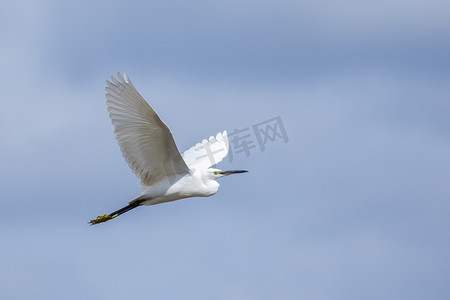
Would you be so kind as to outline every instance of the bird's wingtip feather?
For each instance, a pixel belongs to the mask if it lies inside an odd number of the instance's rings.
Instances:
[[[125,81],[121,74],[119,73],[121,72],[117,72],[117,76],[120,82],[122,83],[126,82]]]

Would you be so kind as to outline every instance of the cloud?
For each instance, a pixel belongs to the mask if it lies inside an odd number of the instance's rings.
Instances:
[[[225,3],[196,1],[187,4],[181,1],[172,1],[168,3],[133,1],[123,5],[101,1],[93,3],[83,1],[67,3],[49,2],[44,8],[46,29],[41,51],[50,71],[64,74],[74,81],[89,78],[103,70],[102,75],[121,69],[138,70],[143,66],[148,72],[193,75],[210,78],[209,73],[221,79],[250,81],[263,79],[283,81],[298,78],[306,79],[348,68],[385,65],[406,70],[407,66],[422,64],[437,69],[442,68],[442,62],[447,56],[449,45],[444,38],[450,27],[449,22],[444,13],[446,4],[430,3],[425,7],[417,2],[398,1],[384,5],[377,4],[361,4],[356,1],[332,2],[306,2],[284,1],[276,3],[265,1],[239,3],[234,1]],[[426,55],[431,51],[435,52],[432,58]]]
[[[4,2],[0,11],[4,46],[0,50],[0,58],[3,66],[0,119],[2,169],[0,226],[5,246],[2,251],[3,283],[0,293],[4,298],[44,295],[49,299],[106,295],[109,299],[150,295],[155,298],[227,298],[358,298],[377,283],[377,296],[394,295],[398,298],[420,299],[431,290],[437,298],[447,293],[445,261],[448,250],[448,162],[450,147],[448,140],[448,44],[446,36],[449,29],[448,4],[435,1],[428,3],[398,1],[386,3],[280,1],[170,2],[35,2]],[[198,198],[133,211],[103,226],[90,227],[85,223],[92,217],[118,208],[139,193],[139,183],[122,158],[105,108],[104,80],[115,71],[127,71],[138,89],[169,126],[181,150],[217,132],[244,128],[278,115],[282,117],[290,143],[274,142],[263,152],[254,150],[249,157],[237,155],[232,163],[226,160],[219,166],[251,170],[245,177],[224,178],[220,192],[212,198]]]

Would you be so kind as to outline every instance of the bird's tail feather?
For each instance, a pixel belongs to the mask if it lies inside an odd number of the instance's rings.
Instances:
[[[141,205],[146,200],[140,199],[139,198],[132,201],[126,206],[120,209],[109,214],[102,215],[97,217],[97,218],[90,221],[89,224],[92,225],[98,224],[112,219],[137,207]]]

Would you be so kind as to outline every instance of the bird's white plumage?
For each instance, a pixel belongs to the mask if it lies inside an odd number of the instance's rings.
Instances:
[[[106,94],[108,110],[115,129],[115,134],[124,157],[133,171],[141,180],[141,195],[133,200],[126,206],[109,214],[104,214],[90,221],[91,225],[105,222],[141,205],[152,205],[192,197],[208,197],[215,194],[218,190],[220,185],[216,180],[227,175],[248,172],[243,170],[224,171],[210,167],[220,162],[228,153],[229,145],[226,131],[197,144],[181,154],[177,148],[170,130],[134,87],[126,74],[122,77],[118,72],[116,77],[111,77],[112,82],[107,81]]]
[[[206,169],[220,162],[223,158],[227,156],[229,148],[228,136],[226,130],[222,133],[218,133],[215,137],[211,136],[208,140],[204,139],[201,143],[198,143],[194,146],[182,153],[182,157],[190,169]]]
[[[133,172],[140,178],[143,185],[150,186],[158,182],[164,177],[179,174],[188,173],[189,169],[177,148],[171,133],[169,129],[150,106],[143,98],[134,87],[126,74],[124,74],[124,78],[117,72],[117,79],[112,76],[112,82],[107,81],[106,94],[108,110],[113,124],[115,127],[115,134],[121,149],[122,153]]]

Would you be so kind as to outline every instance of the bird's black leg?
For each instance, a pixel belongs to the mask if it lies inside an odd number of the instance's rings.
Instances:
[[[97,218],[90,221],[89,223],[92,225],[100,223],[105,222],[118,216],[135,208],[141,205],[145,200],[138,199],[132,201],[126,206],[120,209],[109,214],[102,215],[97,217]]]

